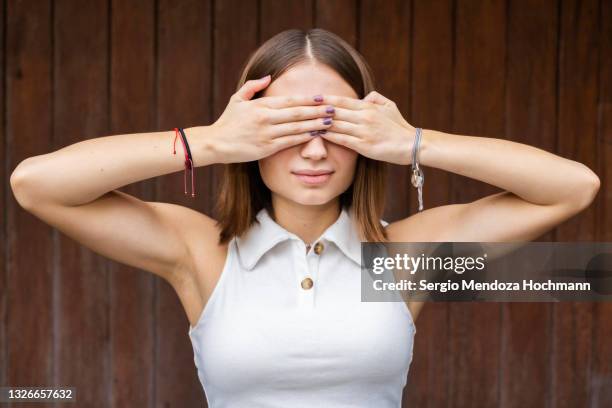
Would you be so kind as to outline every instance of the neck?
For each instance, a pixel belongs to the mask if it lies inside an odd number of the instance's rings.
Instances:
[[[338,219],[341,211],[338,198],[325,204],[319,205],[304,205],[279,198],[275,199],[273,197],[274,220],[281,226],[301,238],[307,245],[312,243],[331,225]]]

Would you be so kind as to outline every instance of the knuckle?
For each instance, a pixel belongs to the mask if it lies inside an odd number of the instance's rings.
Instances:
[[[301,114],[303,113],[298,110],[293,110],[290,115],[290,119],[293,120],[297,120],[302,119],[303,115]]]
[[[375,116],[375,114],[374,110],[368,109],[364,111],[363,116],[364,120],[366,123],[370,123],[374,120]]]
[[[262,124],[266,123],[267,119],[267,114],[266,114],[263,112],[258,110],[253,114],[255,122],[258,124]]]
[[[296,123],[292,123],[288,125],[288,132],[291,134],[296,134],[301,132],[301,125]]]
[[[287,104],[290,105],[294,105],[296,102],[296,98],[293,96],[288,96],[286,99]]]
[[[271,144],[271,140],[269,137],[265,137],[265,135],[260,135],[262,136],[257,139],[256,144],[257,148],[264,148],[270,144]]]

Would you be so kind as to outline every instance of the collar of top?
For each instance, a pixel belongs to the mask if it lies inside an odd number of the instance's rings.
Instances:
[[[301,241],[301,238],[285,229],[273,220],[264,207],[256,215],[257,220],[242,237],[236,238],[241,264],[245,269],[252,270],[263,255],[279,243],[288,239]],[[343,253],[347,257],[359,265],[361,264],[361,242],[349,211],[343,207],[337,220],[325,230],[321,236],[312,243],[325,240],[334,243]]]

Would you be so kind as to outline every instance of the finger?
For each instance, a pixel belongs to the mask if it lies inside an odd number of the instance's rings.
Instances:
[[[344,146],[353,150],[359,151],[361,139],[353,136],[330,130],[328,130],[324,133],[320,133],[319,136],[333,143]]]
[[[250,80],[246,81],[238,91],[234,95],[235,99],[244,101],[249,100],[259,91],[266,88],[270,82],[271,77],[272,76],[268,75],[262,78]]]
[[[350,97],[335,95],[323,95],[323,102],[326,104],[332,105],[336,107],[340,107],[348,109],[357,110],[366,109],[371,107],[371,103],[363,100]]]
[[[276,151],[284,149],[300,144],[305,143],[312,140],[313,136],[308,133],[300,133],[302,134],[287,135],[276,138],[272,140],[272,144],[275,148]]]
[[[380,105],[385,105],[390,102],[392,101],[390,100],[379,93],[375,91],[372,91],[362,100]]]
[[[306,106],[302,106],[278,109],[267,109],[266,113],[268,116],[271,124],[275,124],[299,121],[324,117],[329,117],[333,116],[335,111],[334,107],[327,105],[315,106],[310,107]]]
[[[356,137],[360,137],[361,133],[361,127],[357,124],[341,120],[334,119],[331,126],[329,130],[341,133],[350,135]]]
[[[336,120],[340,120],[353,123],[355,124],[359,124],[364,122],[362,114],[366,110],[359,110],[359,111],[347,109],[346,108],[334,107],[334,112],[333,117],[334,121]]]
[[[287,135],[299,134],[312,131],[327,129],[333,124],[333,120],[329,118],[317,119],[313,119],[301,121],[278,124],[270,126],[271,130],[270,131],[272,137],[274,138]]]
[[[318,100],[317,96],[309,95],[288,95],[286,96],[274,96],[262,97],[257,99],[257,103],[267,107],[272,108],[278,109],[290,107],[300,106],[321,105],[322,101]]]
[[[379,106],[390,107],[396,107],[396,106],[395,102],[390,99],[385,97],[379,93],[375,91],[371,91],[364,99],[364,100]]]

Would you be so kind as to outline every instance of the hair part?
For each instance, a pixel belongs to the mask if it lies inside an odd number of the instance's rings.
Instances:
[[[324,29],[316,28],[311,30],[292,29],[281,32],[269,39],[250,55],[243,68],[236,89],[240,89],[246,81],[271,75],[271,82],[295,65],[310,61],[325,64],[337,72],[351,87],[361,100],[374,89],[374,77],[364,58],[349,44],[335,34]],[[220,230],[219,244],[227,243],[233,236],[242,236],[256,220],[257,213],[264,207],[274,217],[272,205],[271,192],[261,178],[257,161],[225,164],[221,188],[216,204],[217,224]],[[349,188],[339,196],[340,207],[353,210],[357,221],[362,241],[377,242],[387,241],[386,231],[380,222],[384,209],[386,187],[387,163],[358,155],[354,179]],[[252,99],[256,99],[262,96],[265,90],[256,93]]]

